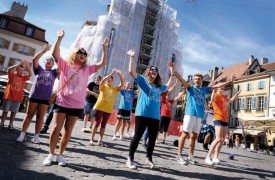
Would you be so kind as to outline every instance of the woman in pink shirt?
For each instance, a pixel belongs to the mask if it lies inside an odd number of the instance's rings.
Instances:
[[[57,163],[62,166],[66,165],[66,163],[62,156],[62,152],[63,153],[70,139],[73,128],[79,116],[82,114],[83,110],[86,92],[86,88],[89,76],[101,68],[106,64],[107,48],[109,43],[107,39],[104,39],[102,43],[102,54],[101,61],[94,65],[87,65],[87,53],[84,48],[80,48],[72,53],[70,57],[66,60],[62,59],[59,54],[60,48],[60,44],[65,34],[63,30],[60,30],[57,35],[57,39],[52,54],[61,72],[60,77],[58,88],[63,87],[58,93],[54,107],[54,111],[53,122],[52,128],[50,136],[50,144],[49,153],[48,157],[44,160],[43,165],[50,165],[53,160],[54,155],[54,151],[56,147],[61,129],[64,127],[56,159]],[[64,83],[65,85],[63,88]]]

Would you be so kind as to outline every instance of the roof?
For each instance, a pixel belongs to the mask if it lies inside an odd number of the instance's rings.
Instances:
[[[241,78],[246,71],[249,67],[250,66],[248,62],[249,61],[244,61],[244,62],[237,64],[234,65],[223,69],[221,71],[218,75],[218,76],[215,80],[215,82],[224,82],[229,81],[232,75],[235,75],[236,79]],[[213,83],[210,83],[210,85],[213,85]]]

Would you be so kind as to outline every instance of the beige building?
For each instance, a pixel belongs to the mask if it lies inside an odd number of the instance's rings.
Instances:
[[[22,59],[27,61],[32,62],[32,58],[37,52],[41,50],[47,41],[45,39],[45,30],[32,24],[24,19],[26,13],[28,8],[28,6],[24,4],[16,3],[18,2],[13,2],[10,10],[1,14],[0,15],[0,75],[7,74],[7,68],[20,62]]]

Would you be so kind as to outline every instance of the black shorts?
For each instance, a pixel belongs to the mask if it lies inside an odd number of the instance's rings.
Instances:
[[[170,123],[171,118],[163,116],[161,116],[159,126],[159,131],[163,130],[164,132],[168,132],[168,128]]]
[[[61,113],[65,113],[67,115],[81,117],[83,113],[83,109],[69,108],[59,106],[55,104],[54,103],[53,112]]]
[[[130,121],[131,111],[126,110],[122,109],[119,109],[117,115],[117,119],[121,119],[125,120]]]
[[[31,102],[41,104],[49,105],[49,104],[48,100],[42,100],[33,98],[29,98],[29,102]]]

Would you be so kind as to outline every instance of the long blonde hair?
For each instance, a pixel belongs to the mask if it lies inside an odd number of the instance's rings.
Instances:
[[[85,49],[80,47],[81,48],[75,48],[70,51],[68,57],[66,58],[66,62],[67,61],[69,65],[73,65],[75,60],[76,55],[79,50],[85,50],[83,51],[87,52]],[[86,59],[83,63],[82,66],[86,66],[87,64],[87,56]]]

